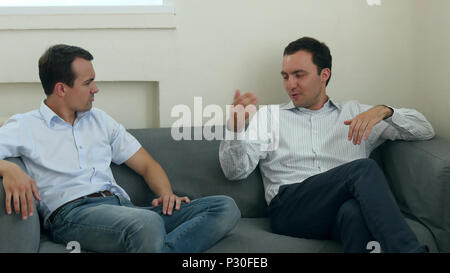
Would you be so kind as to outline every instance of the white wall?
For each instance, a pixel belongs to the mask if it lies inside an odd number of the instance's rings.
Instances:
[[[417,61],[416,69],[415,86],[411,101],[413,106],[420,109],[429,119],[435,127],[437,135],[443,136],[450,140],[450,114],[449,110],[450,102],[450,30],[448,26],[450,25],[450,1],[446,0],[433,0],[431,1],[419,1],[417,9],[417,26],[415,40],[417,46],[417,50],[414,57]]]
[[[230,103],[235,89],[239,88],[243,91],[254,91],[260,98],[261,104],[279,103],[289,101],[283,89],[280,73],[283,49],[291,41],[303,36],[311,36],[328,43],[334,59],[332,79],[328,88],[329,96],[341,101],[355,99],[368,104],[388,104],[398,107],[413,107],[425,113],[433,123],[438,133],[450,137],[450,125],[446,120],[446,107],[449,101],[447,91],[450,87],[445,73],[448,69],[448,61],[442,61],[450,54],[437,55],[438,43],[442,38],[447,45],[441,48],[448,53],[448,29],[449,0],[382,0],[382,7],[369,7],[364,0],[177,0],[176,5],[176,29],[137,29],[9,30],[0,31],[0,101],[6,100],[6,95],[2,94],[5,84],[13,82],[25,83],[38,82],[37,59],[50,44],[67,43],[81,46],[89,50],[95,57],[94,64],[98,81],[117,82],[158,82],[160,127],[169,127],[177,119],[170,117],[172,107],[178,104],[193,106],[194,96],[202,96],[204,105],[217,104],[223,107]],[[10,102],[19,111],[31,98],[23,97],[20,101]],[[432,40],[425,45],[422,36]],[[441,62],[435,71],[434,60]],[[110,103],[107,94],[102,99]],[[445,75],[439,83],[440,76]]]

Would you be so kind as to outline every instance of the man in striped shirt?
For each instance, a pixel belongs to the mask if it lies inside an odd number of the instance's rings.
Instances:
[[[241,95],[240,90],[236,91],[231,109],[231,117],[227,125],[227,137],[221,142],[219,154],[221,166],[226,176],[232,180],[244,179],[259,165],[264,183],[266,200],[269,206],[269,214],[272,230],[280,234],[313,239],[332,239],[342,242],[345,252],[366,252],[367,242],[377,240],[384,252],[426,252],[427,248],[419,243],[415,235],[405,221],[389,190],[384,174],[374,161],[368,158],[371,152],[386,140],[428,140],[435,135],[431,125],[421,113],[411,109],[398,109],[383,105],[371,106],[352,101],[340,104],[331,100],[325,92],[331,76],[332,59],[329,48],[323,43],[306,36],[289,44],[285,49],[281,74],[284,80],[285,89],[291,100],[288,104],[281,106],[277,115],[272,115],[272,107],[263,107],[252,117],[246,130],[245,126],[251,115],[245,111],[245,122],[243,109],[258,104],[256,95],[250,92]],[[270,127],[269,142],[277,142],[277,149],[266,150],[263,141],[249,140],[242,135],[258,135],[258,120],[268,115],[276,118],[279,125]]]

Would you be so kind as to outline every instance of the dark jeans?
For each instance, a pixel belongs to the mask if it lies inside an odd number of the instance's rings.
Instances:
[[[278,193],[272,200],[269,206],[269,214],[272,230],[276,233],[310,239],[333,239],[342,242],[345,252],[369,252],[366,248],[368,241],[378,241],[383,252],[426,252],[425,246],[420,245],[415,235],[405,221],[390,191],[385,176],[374,160],[368,159],[361,159],[340,166],[323,173],[311,177],[300,183],[281,186]]]

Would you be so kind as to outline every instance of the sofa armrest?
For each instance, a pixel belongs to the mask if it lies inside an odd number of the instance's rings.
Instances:
[[[3,178],[0,176],[0,253],[12,252],[15,253],[31,253],[38,252],[40,240],[40,227],[39,216],[35,208],[34,216],[28,217],[26,221],[21,219],[21,214],[15,214],[13,209],[12,215],[7,215],[5,205],[5,192],[3,186]],[[12,162],[18,165],[25,170],[24,164],[20,158],[8,158],[7,160]]]
[[[441,252],[450,252],[450,141],[438,137],[428,141],[416,141],[412,142],[402,141],[389,141],[383,144],[378,150],[378,157],[389,183],[393,194],[400,208],[405,215],[422,223],[431,231]]]

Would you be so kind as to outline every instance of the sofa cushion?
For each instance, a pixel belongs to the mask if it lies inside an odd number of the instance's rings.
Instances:
[[[34,212],[33,216],[27,218],[27,220],[22,220],[21,214],[15,214],[13,205],[12,207],[12,215],[6,215],[6,194],[3,187],[3,178],[0,176],[0,249],[0,253],[8,252],[19,253],[23,253],[36,252],[39,247],[39,241],[40,227],[39,216],[36,207],[36,200],[34,207]],[[13,162],[25,170],[25,167],[21,159],[16,157],[17,158],[7,158],[6,160]]]
[[[267,205],[264,198],[264,191],[260,173],[258,168],[246,179],[239,181],[229,181],[224,175],[220,166],[218,154],[220,141],[216,140],[210,141],[204,141],[186,140],[176,141],[171,137],[171,128],[160,128],[156,129],[135,129],[129,131],[164,169],[168,176],[175,194],[195,199],[201,197],[221,194],[230,196],[234,199],[241,211],[242,217],[263,217],[267,215]],[[142,178],[123,164],[119,166],[112,164],[112,170],[117,183],[127,191],[135,205],[142,206],[149,205],[154,196]]]
[[[317,240],[297,238],[289,236],[279,235],[271,232],[270,225],[268,218],[242,218],[236,228],[206,252],[219,253],[310,253],[338,253],[343,252],[342,244],[335,241],[327,240]],[[422,244],[426,244],[429,248],[430,252],[438,252],[437,246],[431,232],[423,225],[413,220],[406,218],[406,222],[414,232]]]
[[[219,253],[305,253],[312,253],[327,252],[331,253],[343,251],[341,244],[333,241],[325,240],[318,240],[304,239],[276,234],[270,231],[270,224],[268,218],[243,218],[238,224],[236,228],[206,252]]]

